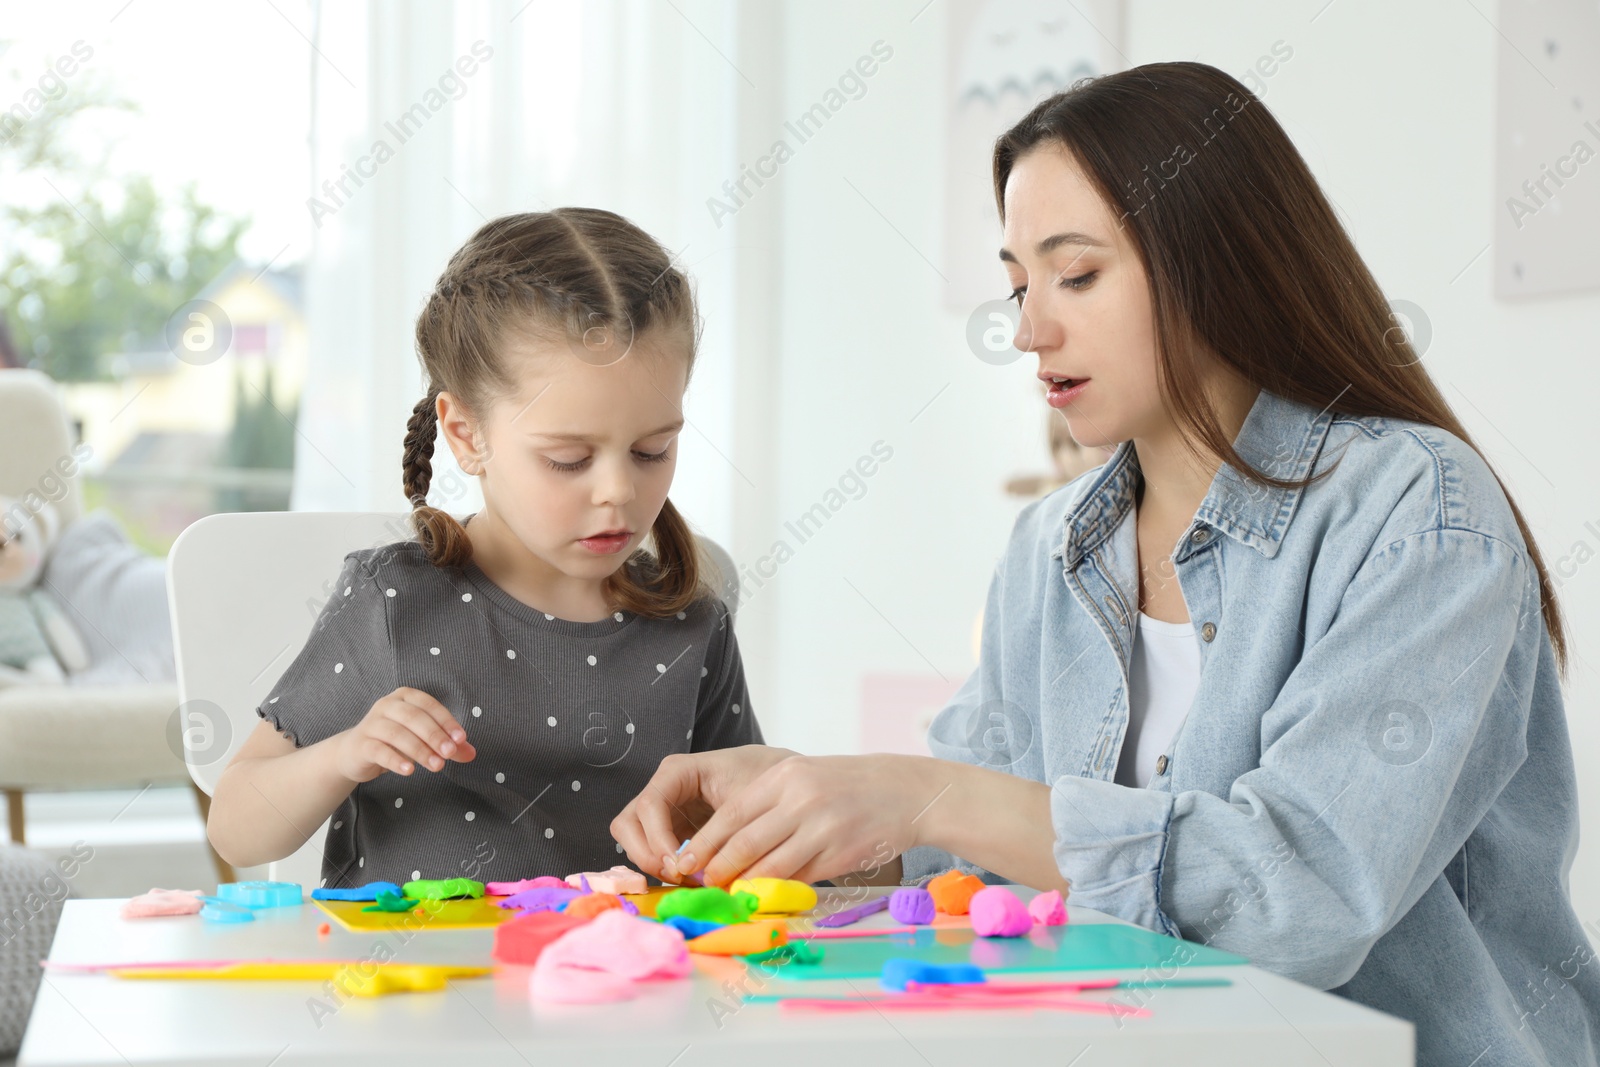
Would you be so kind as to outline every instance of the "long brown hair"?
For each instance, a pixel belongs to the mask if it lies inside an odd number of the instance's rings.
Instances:
[[[1314,480],[1288,481],[1269,476],[1238,456],[1202,386],[1205,355],[1211,355],[1259,389],[1325,410],[1414,421],[1446,430],[1483,454],[1439,391],[1300,154],[1268,109],[1239,81],[1215,67],[1195,62],[1154,63],[1079,82],[1041,102],[996,141],[993,158],[994,193],[1002,220],[1007,177],[1020,157],[1041,144],[1065,147],[1125,227],[1150,279],[1161,395],[1191,451],[1218,456],[1251,482],[1296,489]],[[1505,493],[1539,577],[1542,615],[1562,674],[1568,665],[1566,633],[1550,577],[1520,508]]]
[[[690,281],[656,240],[622,216],[600,209],[565,207],[550,211],[505,216],[485,224],[451,258],[416,323],[416,346],[429,386],[413,410],[404,439],[403,484],[417,538],[435,567],[462,566],[472,558],[472,545],[464,527],[451,515],[426,503],[437,429],[437,397],[448,391],[481,421],[494,400],[514,393],[517,375],[502,357],[508,333],[517,332],[568,343],[579,359],[592,338],[609,338],[625,345],[645,336],[670,339],[693,367],[701,329]],[[668,499],[651,528],[654,555],[640,549],[628,562],[640,564],[641,581],[626,564],[605,579],[603,590],[610,606],[651,617],[667,617],[685,609],[708,590],[701,584],[704,570],[696,537]]]

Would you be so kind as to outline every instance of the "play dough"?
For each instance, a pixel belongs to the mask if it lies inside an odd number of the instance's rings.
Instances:
[[[892,917],[898,922],[909,925],[926,925],[933,922],[936,912],[934,899],[928,891],[920,888],[908,887],[895,890],[889,897],[888,909]]]
[[[201,900],[202,890],[174,890],[153,888],[146,893],[131,898],[123,904],[119,915],[125,919],[196,914],[200,912],[205,903]]]
[[[551,911],[538,911],[525,913],[497,927],[494,934],[493,958],[503,963],[533,965],[545,947],[589,920]]]
[[[1038,895],[1028,902],[1027,911],[1034,921],[1046,926],[1061,925],[1067,923],[1067,915],[1061,892],[1052,890]]]
[[[377,894],[375,902],[360,910],[364,912],[409,912],[416,908],[421,901],[381,890]]]
[[[680,978],[689,975],[691,966],[682,936],[671,927],[629,916],[617,909],[610,909],[558,938],[540,951],[530,986],[534,999],[570,1003],[592,1003],[631,997],[633,981]]]
[[[950,985],[983,983],[987,980],[983,971],[973,964],[956,964],[940,965],[907,958],[891,958],[883,964],[880,980],[881,987],[890,991],[904,992],[908,982],[916,982],[922,985]]]
[[[969,904],[973,931],[984,937],[1017,937],[1027,933],[1032,928],[1033,920],[1024,904],[1011,890],[1001,886],[989,886],[974,894]]]
[[[787,942],[772,949],[742,957],[749,963],[759,963],[773,961],[781,964],[796,963],[803,965],[817,965],[823,961],[825,949],[819,946],[815,947],[803,942]]]
[[[542,969],[536,965],[530,983],[530,992],[534,1000],[553,1003],[590,1004],[613,1002],[631,999],[635,992],[635,983],[629,979],[605,972],[569,967]]]
[[[221,923],[237,923],[253,921],[255,917],[251,908],[224,900],[215,896],[202,896],[203,906],[199,913],[202,919]]]
[[[230,903],[252,908],[264,908],[297,905],[303,903],[302,887],[297,883],[276,881],[244,881],[240,882],[223,883],[218,886],[217,896]]]
[[[881,896],[855,907],[837,911],[815,919],[813,925],[817,927],[836,928],[854,924],[869,916],[889,908],[890,897]]]
[[[759,920],[730,925],[705,934],[688,942],[689,951],[708,955],[743,956],[760,953],[785,944],[789,941],[784,920]]]
[[[679,915],[662,920],[662,924],[674,927],[679,930],[687,941],[720,928],[725,924],[697,920]]]
[[[462,898],[481,898],[485,892],[484,883],[460,877],[440,880],[414,880],[403,884],[404,895],[416,900],[444,900]]]
[[[528,911],[551,910],[559,910],[573,900],[584,895],[580,890],[563,887],[544,887],[522,891],[500,902],[500,908],[519,909]]]
[[[714,887],[682,888],[666,893],[656,904],[656,917],[663,920],[679,915],[700,920],[729,924],[745,922],[759,905],[758,896],[748,892],[733,893]]]
[[[498,896],[511,896],[531,889],[548,888],[565,888],[567,883],[562,879],[552,876],[540,876],[535,878],[516,881],[487,882],[485,888],[488,894]]]
[[[585,919],[593,918],[605,910],[622,910],[623,902],[619,897],[610,893],[597,892],[577,897],[569,901],[562,910],[563,914]]]
[[[367,901],[375,901],[380,892],[387,892],[395,896],[404,896],[400,886],[392,882],[384,881],[374,881],[360,887],[350,888],[317,888],[312,890],[311,895],[314,900]]]
[[[617,865],[604,872],[587,872],[569,875],[564,884],[576,888],[581,886],[583,879],[587,879],[588,886],[593,892],[615,894],[641,894],[646,891],[647,885],[644,875],[626,866]]]
[[[974,895],[986,886],[980,878],[957,870],[951,870],[933,879],[926,887],[933,899],[938,911],[951,915],[963,915],[968,913],[970,901]]]
[[[774,878],[736,879],[729,888],[732,893],[747,892],[756,896],[758,901],[756,912],[767,914],[796,914],[810,910],[817,904],[817,894],[809,884],[794,880]]]

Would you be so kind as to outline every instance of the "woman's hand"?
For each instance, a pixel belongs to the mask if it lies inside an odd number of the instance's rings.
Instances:
[[[409,776],[417,763],[439,772],[448,758],[464,763],[476,757],[475,747],[466,741],[466,733],[442,703],[424,691],[402,686],[377,701],[358,725],[336,736],[336,767],[341,775],[353,783],[368,782],[387,770]]]
[[[761,745],[748,745],[735,748],[666,756],[643,791],[620,812],[610,826],[614,839],[624,847],[629,859],[643,872],[664,881],[678,881],[682,875],[674,862],[680,842],[699,831],[718,809],[769,768],[797,755],[791,750]]]
[[[873,755],[818,757],[795,756],[777,763],[726,802],[714,805],[715,814],[691,839],[676,867],[686,873],[703,867],[705,885],[724,885],[739,877],[779,877],[811,882],[882,865],[919,842],[917,821],[948,785],[936,781],[941,762],[921,757],[877,753]]]

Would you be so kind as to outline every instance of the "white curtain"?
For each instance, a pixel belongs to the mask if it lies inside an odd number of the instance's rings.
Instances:
[[[405,509],[400,481],[403,428],[422,387],[412,337],[415,317],[448,257],[482,222],[502,214],[580,203],[620,211],[660,239],[696,279],[707,330],[686,406],[686,428],[673,500],[698,528],[727,545],[733,536],[734,494],[754,484],[735,462],[733,350],[736,226],[717,227],[705,203],[735,171],[738,74],[734,0],[623,0],[582,4],[516,0],[450,5],[424,0],[332,0],[317,9],[312,100],[312,163],[308,207],[318,222],[307,277],[310,356],[299,426],[292,507],[297,510]],[[481,505],[476,483],[462,476],[440,442],[430,503],[463,514]]]

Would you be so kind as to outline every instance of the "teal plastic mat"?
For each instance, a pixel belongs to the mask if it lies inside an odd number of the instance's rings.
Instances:
[[[1030,934],[1019,938],[981,938],[969,929],[926,929],[874,938],[812,940],[810,945],[824,949],[824,959],[817,965],[788,964],[775,968],[778,980],[816,980],[878,977],[886,961],[892,958],[912,958],[934,964],[972,963],[991,973],[1151,968],[1151,974],[1139,977],[1171,977],[1186,967],[1248,964],[1245,958],[1206,946],[1163,936],[1141,928],[1108,922],[1050,927],[1036,926]]]

